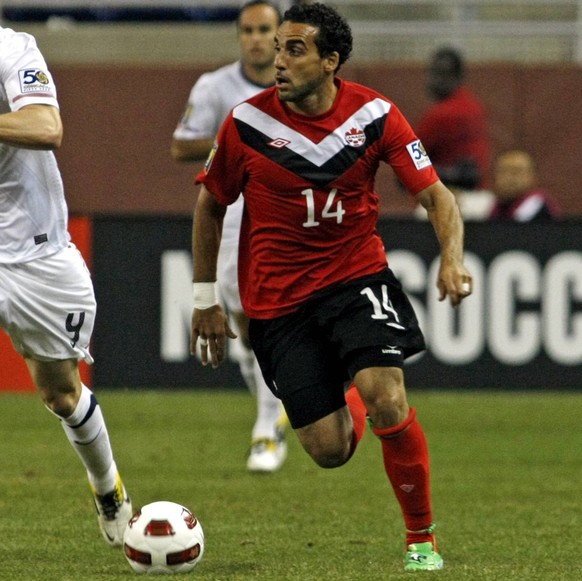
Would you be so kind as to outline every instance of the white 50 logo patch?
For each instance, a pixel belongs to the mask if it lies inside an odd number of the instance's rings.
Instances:
[[[218,144],[216,140],[211,150],[205,163],[204,168],[205,173],[208,173],[212,164],[215,155],[218,148]]]
[[[50,80],[46,72],[39,69],[24,69],[19,71],[20,88],[22,93],[39,92],[51,92]]]
[[[420,140],[415,141],[410,143],[406,146],[409,154],[414,163],[417,170],[423,169],[431,165],[431,162]]]

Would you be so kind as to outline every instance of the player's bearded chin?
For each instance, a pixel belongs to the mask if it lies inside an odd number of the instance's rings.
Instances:
[[[298,103],[306,99],[311,95],[315,93],[321,82],[319,78],[306,83],[299,87],[291,85],[290,81],[286,80],[287,86],[283,89],[279,88],[278,94],[282,101]]]

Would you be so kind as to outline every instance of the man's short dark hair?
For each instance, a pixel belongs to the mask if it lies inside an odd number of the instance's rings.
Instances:
[[[465,69],[463,57],[459,51],[452,47],[445,46],[437,50],[433,55],[433,61],[445,59],[449,61],[451,74],[458,79],[462,79],[464,76]]]
[[[241,6],[237,20],[237,28],[240,24],[240,18],[243,12],[247,9],[256,6],[266,6],[272,8],[275,12],[277,16],[277,22],[279,26],[282,21],[282,16],[281,11],[278,5],[271,1],[267,0],[250,0]]]
[[[304,23],[318,28],[319,31],[314,40],[319,52],[320,56],[325,57],[334,52],[339,53],[339,63],[336,72],[349,58],[352,50],[353,40],[350,27],[347,22],[336,10],[330,6],[320,3],[294,5],[285,12],[282,20],[297,23]]]

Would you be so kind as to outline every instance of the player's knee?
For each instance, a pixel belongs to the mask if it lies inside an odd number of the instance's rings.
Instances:
[[[79,399],[75,386],[68,386],[66,387],[59,387],[58,389],[50,388],[45,388],[40,390],[43,401],[46,407],[52,412],[59,417],[66,418],[73,414],[76,408]]]
[[[305,449],[318,466],[325,468],[335,468],[344,465],[350,457],[350,448],[348,444],[343,445],[341,442],[335,442],[326,444],[319,442]]]
[[[399,424],[407,417],[409,409],[401,369],[384,368],[383,369],[363,370],[356,375],[356,383],[360,389],[368,414],[374,425],[380,428],[387,428]]]
[[[353,426],[348,409],[344,407],[302,428],[295,430],[304,449],[319,466],[325,468],[335,468],[343,465],[348,461],[352,453]]]
[[[348,454],[336,454],[332,455],[324,455],[312,456],[317,465],[323,468],[330,469],[339,467],[345,464],[349,458]]]
[[[324,468],[335,468],[340,467],[347,463],[347,462],[351,456],[348,452],[340,457],[328,458],[324,464],[318,464]]]
[[[375,426],[382,428],[387,428],[397,425],[406,419],[408,415],[409,409],[406,397],[402,394],[392,393],[386,393],[370,401],[366,401],[366,405],[370,418]]]
[[[27,358],[27,364],[35,385],[46,407],[52,412],[58,416],[65,418],[71,415],[76,408],[81,392],[82,384],[76,360],[69,360],[42,362]]]

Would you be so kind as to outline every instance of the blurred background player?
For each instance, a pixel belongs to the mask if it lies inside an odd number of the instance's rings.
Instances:
[[[416,131],[440,178],[450,188],[466,191],[484,189],[490,161],[490,142],[486,110],[479,98],[475,96],[465,84],[465,63],[460,53],[453,48],[444,47],[439,49],[432,55],[426,78],[426,90],[434,103],[425,113],[418,124]]]
[[[516,149],[505,152],[497,156],[493,166],[493,185],[494,203],[490,213],[490,219],[503,220],[510,220],[522,222],[551,220],[560,217],[561,211],[556,201],[549,196],[544,190],[539,187],[536,165],[531,155],[525,151]]]
[[[61,145],[63,131],[55,86],[44,59],[31,35],[0,27],[0,326],[10,337],[16,349],[24,358],[33,381],[47,408],[59,418],[69,441],[85,465],[93,494],[102,535],[110,545],[121,545],[124,528],[132,514],[132,507],[116,467],[103,415],[94,394],[82,382],[78,367],[79,359],[92,363],[89,346],[95,318],[96,306],[91,278],[81,254],[71,242],[67,229],[68,213],[61,177],[53,151]]]
[[[266,0],[253,0],[243,5],[238,17],[237,26],[241,57],[239,61],[202,75],[192,88],[184,114],[174,133],[171,152],[176,161],[187,162],[202,160],[207,158],[223,120],[234,106],[274,84],[275,77],[274,56],[274,37],[282,16],[276,5]],[[243,311],[240,301],[237,270],[240,227],[243,209],[243,196],[230,207],[225,217],[218,261],[218,276],[221,298],[235,324],[239,336],[238,355],[241,372],[250,390],[255,394],[257,403],[257,417],[252,430],[250,451],[247,463],[248,470],[255,472],[272,472],[278,470],[285,461],[287,450],[284,434],[286,419],[281,401],[274,397],[264,380],[248,339],[248,320]]]

